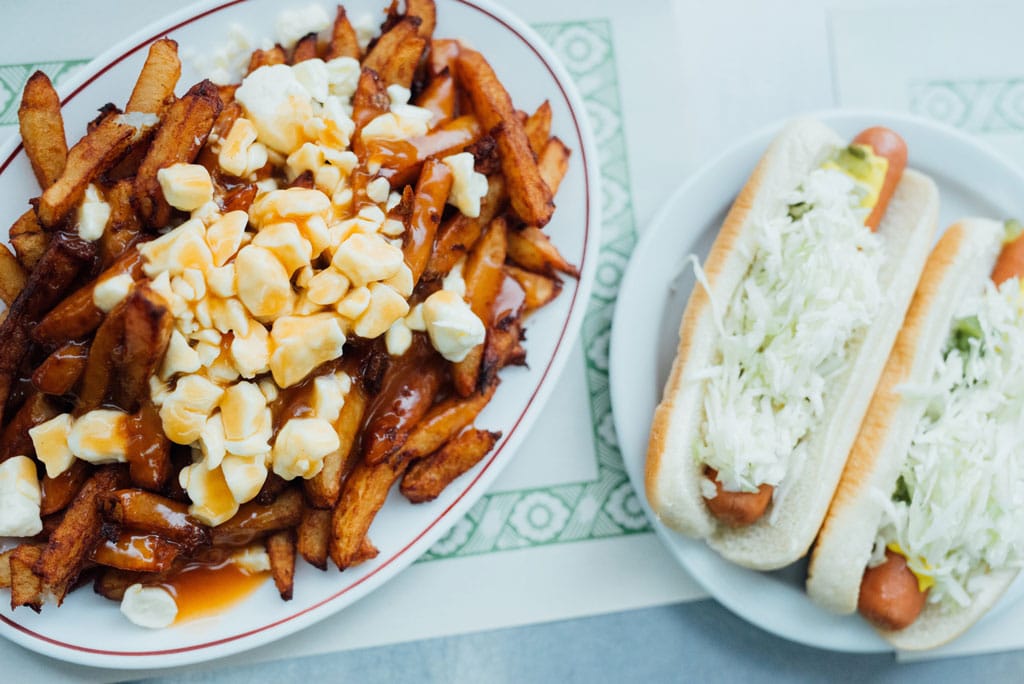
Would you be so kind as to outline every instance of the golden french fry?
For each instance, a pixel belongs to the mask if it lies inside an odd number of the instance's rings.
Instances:
[[[27,81],[18,112],[20,133],[26,153],[41,189],[45,190],[57,180],[63,172],[68,152],[59,98],[48,76],[41,71],[36,71]]]
[[[172,474],[171,443],[162,428],[162,423],[158,410],[147,395],[142,401],[139,409],[128,418],[128,441],[126,459],[129,466],[130,479],[133,485],[156,491],[164,491]]]
[[[435,128],[425,135],[411,138],[401,141],[374,140],[367,146],[368,164],[380,167],[380,175],[388,179],[395,190],[407,184],[414,182],[424,161],[432,157],[442,158],[462,151],[480,139],[481,129],[475,117],[466,114]]]
[[[269,535],[265,540],[265,544],[270,560],[271,574],[282,600],[291,600],[294,586],[294,576],[296,553],[295,532],[291,529],[284,529]]]
[[[358,464],[345,482],[340,500],[333,514],[329,553],[332,560],[339,569],[343,570],[367,559],[366,536],[373,519],[382,506],[392,486],[401,476],[407,463],[399,459],[389,459],[372,466],[364,461]]]
[[[377,72],[364,67],[361,72],[357,87],[352,100],[352,119],[355,124],[355,131],[353,135],[353,148],[357,155],[361,156],[364,148],[361,138],[360,132],[365,125],[378,116],[389,111],[390,107],[390,99],[386,90],[386,85],[380,78]]]
[[[124,322],[127,306],[123,301],[107,315],[97,330],[89,349],[88,356],[80,378],[80,384],[76,404],[76,411],[80,414],[99,408],[107,399],[116,381],[115,372],[124,340]]]
[[[395,57],[403,44],[417,38],[418,30],[421,23],[420,18],[406,17],[398,22],[386,32],[382,34],[368,52],[362,63],[363,68],[375,71],[388,84],[394,82],[383,78],[389,62]]]
[[[158,535],[152,534],[139,534],[128,532],[121,532],[115,540],[104,539],[99,542],[92,553],[92,560],[101,565],[128,571],[153,573],[165,572],[171,568],[182,550],[178,545]]]
[[[55,478],[44,476],[41,480],[41,505],[40,514],[45,517],[64,510],[74,499],[92,472],[91,466],[85,461],[75,459],[69,468]]]
[[[179,544],[190,551],[210,544],[211,538],[210,529],[190,516],[186,504],[140,489],[120,489],[106,494],[101,500],[101,507],[105,518],[120,525],[124,528],[162,536]]]
[[[529,116],[524,124],[524,128],[531,150],[536,158],[539,158],[549,138],[552,119],[552,112],[549,100],[545,100],[533,114]]]
[[[507,199],[504,180],[500,173],[488,177],[488,192],[481,200],[480,216],[473,218],[467,217],[460,212],[456,213],[440,227],[424,276],[427,280],[435,280],[446,275],[459,260],[468,254],[479,238],[484,229],[502,209]]]
[[[338,5],[336,16],[332,29],[331,36],[324,59],[328,61],[341,57],[347,57],[358,60],[361,54],[357,35],[347,16],[344,6]]]
[[[402,449],[401,458],[412,461],[423,457],[435,451],[466,427],[470,425],[492,397],[499,383],[493,382],[483,391],[466,398],[455,396],[438,403],[427,413],[410,434]]]
[[[446,124],[454,118],[456,102],[456,91],[454,77],[450,72],[445,71],[433,78],[426,87],[415,99],[413,104],[431,111],[433,115],[429,125],[430,129]]]
[[[32,392],[5,427],[0,438],[0,462],[17,455],[22,455],[31,457],[35,455],[35,448],[28,431],[32,428],[56,416],[59,412],[50,400],[40,392]]]
[[[27,270],[32,270],[44,253],[50,240],[50,235],[43,230],[34,211],[30,209],[21,215],[10,228],[9,239],[17,255],[18,262]]]
[[[108,268],[126,253],[141,237],[141,221],[132,203],[134,188],[133,179],[125,178],[118,181],[106,190],[105,199],[111,211],[107,226],[99,240],[100,267],[104,269]]]
[[[116,405],[129,412],[136,412],[143,398],[148,395],[148,378],[158,370],[169,342],[175,320],[164,299],[147,285],[140,284],[133,289],[124,303],[123,326],[123,345],[115,373],[116,379],[113,388],[113,399]]]
[[[536,227],[527,226],[520,230],[510,231],[508,237],[508,256],[509,260],[527,270],[546,275],[551,276],[557,271],[576,278],[580,275],[577,268],[567,262],[543,231]]]
[[[407,227],[404,248],[405,260],[410,269],[414,286],[419,280],[425,269],[434,246],[435,237],[452,185],[454,178],[448,165],[436,159],[429,159],[424,164],[417,184],[412,210]]]
[[[242,505],[236,515],[227,521],[211,529],[211,541],[216,546],[237,546],[247,544],[272,532],[296,526],[301,521],[304,505],[302,494],[298,489],[289,488],[270,504],[263,504],[253,501]]]
[[[21,544],[13,550],[8,560],[10,574],[11,602],[12,609],[22,606],[27,606],[36,612],[40,612],[44,598],[43,593],[44,586],[43,581],[35,572],[34,568],[41,554],[41,550],[39,546],[32,544]]]
[[[352,460],[357,454],[354,448],[365,413],[367,402],[366,394],[359,383],[353,383],[335,425],[339,440],[339,448],[325,456],[323,467],[317,475],[303,482],[306,494],[313,506],[325,509],[332,508],[337,502],[340,495],[343,477],[350,470]]]
[[[102,493],[122,487],[127,478],[125,470],[118,466],[103,466],[97,470],[81,489],[69,507],[60,523],[50,536],[49,540],[33,569],[53,593],[59,605],[77,578],[83,566],[102,537],[103,533],[99,502]]]
[[[562,284],[560,280],[554,277],[550,277],[533,272],[511,265],[506,265],[505,270],[506,274],[518,282],[524,293],[524,304],[527,312],[541,308],[558,296],[562,288]]]
[[[310,33],[299,40],[296,44],[291,57],[291,64],[297,64],[317,57],[317,37],[316,33]]]
[[[248,67],[247,73],[251,73],[261,67],[288,63],[284,49],[279,44],[273,47],[265,50],[261,49],[257,49],[252,53]]]
[[[93,588],[96,594],[113,601],[121,602],[125,592],[131,585],[142,582],[149,582],[155,579],[152,573],[133,572],[107,567],[99,569],[94,581]]]
[[[515,114],[511,99],[488,62],[479,52],[462,48],[457,59],[459,80],[468,91],[476,115],[484,129],[494,135],[498,145],[502,168],[507,183],[512,210],[528,225],[544,226],[550,219],[554,209],[551,193],[541,177],[522,124]]]
[[[159,114],[168,98],[172,97],[181,72],[181,63],[178,55],[176,42],[168,38],[162,38],[151,44],[145,62],[124,111],[155,114]]]
[[[328,547],[330,538],[332,511],[315,508],[307,508],[297,529],[297,551],[307,562],[321,570],[327,570]]]
[[[464,431],[439,450],[427,457],[414,462],[406,472],[399,487],[402,494],[413,503],[420,503],[433,500],[455,479],[466,472],[475,465],[490,451],[501,436],[500,432],[471,429]]]
[[[553,195],[556,194],[563,178],[568,169],[568,165],[571,152],[567,146],[557,137],[551,137],[545,144],[539,155],[538,166],[541,176]]]
[[[420,38],[430,41],[436,26],[436,5],[434,0],[407,0],[406,5],[406,16],[419,18],[420,22],[418,29],[418,34]]]
[[[135,178],[135,203],[143,220],[151,227],[163,228],[170,219],[172,209],[164,197],[157,176],[159,170],[177,163],[191,163],[197,156],[222,109],[222,105],[217,87],[210,80],[204,80],[192,87],[184,96],[169,107]]]
[[[26,271],[6,246],[0,244],[0,299],[9,307],[24,287],[28,276]]]
[[[10,558],[12,556],[15,549],[13,548],[0,552],[0,588],[11,588],[11,581]]]

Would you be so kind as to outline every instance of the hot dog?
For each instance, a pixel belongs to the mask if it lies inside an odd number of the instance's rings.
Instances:
[[[652,509],[668,527],[703,540],[729,560],[759,570],[785,566],[805,554],[820,526],[864,411],[910,300],[936,227],[937,192],[931,179],[906,168],[907,148],[894,132],[878,128],[865,130],[849,144],[821,123],[805,119],[790,123],[775,139],[735,201],[702,268],[683,317],[676,359],[652,424],[646,464],[646,493]]]
[[[1024,418],[1024,304],[1020,282],[1024,272],[1024,236],[1012,235],[999,222],[973,219],[951,226],[933,250],[902,330],[896,342],[820,534],[809,568],[807,590],[814,601],[837,612],[859,611],[890,643],[905,649],[931,648],[958,636],[985,613],[1024,564],[1024,532],[1018,522],[1024,518],[1024,478],[1016,474],[1024,468],[1024,436],[1017,427]]]
[[[856,135],[849,147],[840,150],[824,163],[829,166],[833,165],[862,182],[868,193],[860,203],[869,212],[863,224],[872,231],[876,231],[906,167],[908,155],[906,143],[896,132],[884,127],[871,127]],[[774,485],[758,482],[756,492],[727,490],[717,478],[717,471],[708,467],[705,474],[715,485],[715,496],[706,498],[709,511],[721,522],[731,527],[740,527],[752,524],[762,517],[767,510],[774,492]],[[791,218],[807,209],[798,204],[798,208],[790,207],[789,213]]]

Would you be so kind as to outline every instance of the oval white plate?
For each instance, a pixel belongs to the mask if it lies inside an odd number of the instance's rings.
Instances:
[[[539,37],[519,19],[483,0],[438,0],[437,36],[464,39],[484,51],[519,107],[530,111],[549,98],[553,111],[553,131],[572,149],[570,168],[556,198],[559,208],[546,231],[565,256],[583,270],[579,281],[567,281],[558,299],[528,320],[528,369],[508,369],[495,399],[476,421],[479,426],[503,431],[503,437],[486,460],[451,485],[435,502],[413,506],[394,491],[369,532],[381,554],[374,560],[339,574],[332,566],[325,574],[299,561],[293,601],[282,602],[269,581],[245,601],[221,615],[154,632],[133,626],[120,614],[116,605],[95,595],[88,587],[73,592],[61,607],[47,606],[39,616],[24,608],[12,613],[4,596],[0,610],[0,634],[28,648],[62,660],[103,667],[138,668],[164,667],[206,660],[255,647],[301,629],[343,608],[384,583],[423,553],[476,502],[515,453],[552,390],[578,333],[593,279],[599,246],[600,206],[596,150],[586,123],[584,105],[566,71]],[[177,40],[181,49],[207,53],[224,42],[230,24],[240,24],[256,39],[274,36],[273,21],[284,8],[309,6],[309,0],[222,0],[192,6],[136,33],[86,66],[61,92],[69,141],[77,141],[101,104],[126,102],[151,40],[167,35]],[[38,192],[27,160],[16,139],[0,150],[0,225],[9,226]],[[379,22],[386,0],[346,0],[350,18],[370,11]],[[201,78],[184,57],[179,93]],[[333,18],[334,2],[321,2]]]
[[[747,138],[704,167],[677,190],[645,232],[629,263],[618,297],[611,340],[610,379],[615,425],[627,471],[659,536],[682,565],[719,602],[748,621],[782,637],[805,644],[842,651],[871,652],[891,649],[859,616],[836,616],[817,607],[804,594],[804,562],[770,573],[759,573],[730,564],[702,543],[676,533],[657,521],[643,495],[645,458],[650,422],[676,352],[679,322],[695,281],[686,259],[692,253],[703,262],[727,210],[780,126],[781,122]],[[1024,217],[1024,175],[984,146],[956,130],[918,118],[890,113],[826,111],[814,114],[849,140],[864,127],[886,125],[901,133],[909,145],[911,166],[933,176],[941,192],[940,229],[966,216]],[[985,620],[993,619],[1022,594],[1020,581]]]

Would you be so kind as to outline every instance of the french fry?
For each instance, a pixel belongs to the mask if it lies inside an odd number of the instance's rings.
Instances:
[[[455,479],[477,464],[492,448],[501,436],[500,432],[471,429],[463,432],[430,456],[414,462],[406,472],[400,486],[401,493],[414,504],[433,500]]]
[[[132,203],[134,189],[132,180],[125,177],[106,189],[105,200],[110,208],[110,217],[107,226],[99,240],[100,268],[107,269],[126,253],[140,238],[141,221]]]
[[[159,170],[177,163],[190,163],[195,160],[223,106],[216,86],[210,80],[204,80],[192,87],[184,96],[169,107],[135,178],[135,201],[141,217],[147,225],[156,228],[163,228],[170,219],[171,208],[164,197],[157,176]]]
[[[143,397],[148,395],[148,378],[157,371],[169,343],[174,323],[174,319],[163,298],[146,285],[137,285],[126,298],[123,319],[123,348],[114,386],[113,399],[116,405],[129,412],[136,412]]]
[[[11,588],[11,581],[10,558],[12,556],[15,549],[13,548],[0,552],[0,588]]]
[[[568,164],[571,152],[567,146],[557,137],[552,137],[545,144],[539,156],[538,167],[541,176],[553,195],[555,195],[568,169]]]
[[[393,361],[385,375],[382,389],[374,401],[374,406],[365,422],[362,435],[363,461],[371,466],[378,465],[400,450],[411,430],[429,410],[444,378],[444,370],[433,350],[426,341],[424,335],[417,335],[407,353]]]
[[[527,312],[535,310],[544,306],[558,296],[562,288],[562,282],[556,278],[538,274],[512,265],[506,265],[505,270],[506,274],[515,279],[523,290],[525,299],[524,304]]]
[[[40,187],[44,190],[52,185],[63,172],[68,152],[59,98],[48,76],[41,71],[35,71],[27,81],[18,112],[20,133],[26,153]]]
[[[291,61],[293,65],[317,57],[317,37],[316,33],[309,33],[300,39],[296,44],[293,51]]]
[[[483,228],[489,224],[502,208],[507,198],[503,177],[499,175],[488,176],[488,192],[481,200],[480,216],[471,219],[460,212],[455,214],[440,227],[424,276],[427,280],[435,280],[449,273],[458,260],[467,255],[481,235]]]
[[[222,198],[223,206],[223,212],[228,213],[232,211],[243,211],[248,212],[249,208],[253,202],[258,191],[258,186],[254,184],[237,185],[227,192]]]
[[[131,147],[145,136],[156,122],[156,116],[136,114],[111,116],[106,117],[91,131],[69,150],[64,170],[59,179],[42,193],[37,210],[40,223],[47,228],[56,228],[80,202],[88,185],[127,153]]]
[[[20,216],[11,227],[9,231],[9,239],[17,255],[18,262],[27,270],[33,270],[49,244],[50,235],[43,230],[34,211],[30,209]]]
[[[373,466],[364,461],[358,464],[345,482],[340,500],[333,514],[329,555],[339,569],[343,570],[367,559],[366,536],[373,519],[382,506],[393,484],[400,478],[406,467],[406,462],[399,459],[390,459]]]
[[[462,48],[457,59],[457,75],[469,94],[477,117],[482,127],[495,136],[501,157],[502,168],[507,184],[512,209],[525,223],[542,227],[549,221],[554,210],[551,193],[541,177],[522,124],[516,116],[510,97],[486,59],[478,52]]]
[[[127,477],[124,469],[117,466],[103,466],[95,471],[79,492],[67,510],[61,522],[51,535],[47,544],[34,566],[34,571],[54,594],[59,605],[75,581],[93,549],[99,542],[103,533],[99,502],[101,496],[104,492],[116,489],[123,485]]]
[[[354,448],[365,413],[367,402],[366,393],[358,383],[354,383],[346,397],[335,426],[339,439],[339,448],[325,456],[322,470],[315,476],[303,481],[305,492],[314,507],[326,509],[332,508],[337,502],[340,495],[343,477],[351,468],[351,462],[358,452]]]
[[[545,100],[533,114],[529,116],[524,124],[524,130],[535,158],[539,158],[549,138],[552,120],[552,112],[549,100]]]
[[[130,479],[135,486],[142,487],[157,491],[163,491],[172,473],[171,444],[162,428],[162,422],[157,409],[147,396],[141,403],[140,409],[130,416],[128,422],[128,439],[126,459],[129,466]]]
[[[94,304],[94,292],[96,284],[109,278],[126,273],[130,275],[135,282],[143,277],[141,254],[136,250],[129,250],[94,281],[79,289],[52,308],[32,330],[32,339],[41,345],[52,348],[86,336],[97,328],[104,319],[104,313]]]
[[[92,553],[92,559],[98,564],[127,571],[152,573],[169,571],[182,550],[178,545],[160,536],[152,534],[139,534],[123,531],[116,539],[103,539],[96,546]]]
[[[502,290],[498,297],[499,306],[495,306],[484,347],[483,358],[481,364],[479,383],[483,386],[488,386],[495,381],[498,371],[508,365],[520,365],[525,363],[525,350],[521,347],[522,327],[522,318],[526,297],[525,293],[517,281],[507,274],[502,282]]]
[[[97,330],[89,349],[89,353],[80,378],[80,386],[76,402],[76,414],[80,415],[100,407],[109,395],[115,381],[115,370],[118,366],[120,354],[124,340],[124,322],[127,306],[123,301],[107,315]]]
[[[458,40],[450,39],[432,39],[430,43],[429,57],[427,61],[427,65],[429,76],[433,78],[437,76],[446,70],[453,74],[455,73],[456,61],[461,47]]]
[[[352,119],[355,124],[355,131],[353,135],[353,148],[357,155],[362,157],[364,146],[362,142],[360,132],[365,125],[378,116],[389,111],[390,107],[390,99],[387,93],[385,84],[374,70],[368,69],[363,66],[352,101]]]
[[[47,248],[37,267],[30,275],[23,290],[14,301],[0,327],[0,422],[14,382],[19,376],[21,365],[31,346],[29,331],[42,316],[44,312],[52,308],[68,290],[82,268],[95,257],[95,246],[77,237],[59,232]]]
[[[247,73],[251,73],[261,67],[287,63],[286,55],[284,50],[279,44],[266,50],[258,49],[252,53],[248,66]]]
[[[466,398],[455,396],[436,404],[423,418],[411,433],[402,448],[401,458],[411,461],[425,457],[438,449],[466,427],[472,424],[476,417],[492,398],[499,383],[493,382],[483,391]]]
[[[431,157],[442,158],[462,151],[480,139],[481,129],[475,117],[466,115],[459,117],[436,128],[425,135],[411,138],[401,141],[373,140],[367,147],[368,165],[380,166],[380,175],[388,179],[393,189],[397,189],[414,181],[424,161]]]
[[[9,307],[24,287],[28,276],[26,270],[6,246],[0,244],[0,298]]]
[[[214,546],[236,546],[248,544],[254,540],[272,532],[296,526],[301,520],[304,505],[301,492],[293,487],[283,493],[273,502],[267,505],[251,502],[242,505],[235,516],[218,526],[211,529],[211,539]]]
[[[39,546],[32,544],[21,544],[13,550],[8,560],[10,572],[11,602],[11,609],[26,605],[36,612],[40,612],[43,601],[43,580],[35,573],[34,568],[41,554],[41,550]]]
[[[396,84],[406,88],[411,88],[414,77],[427,43],[423,38],[412,37],[401,43],[383,69],[381,75],[384,82]]]
[[[508,259],[524,269],[552,277],[556,271],[575,278],[579,276],[578,269],[567,262],[543,231],[533,226],[527,226],[520,230],[510,232],[508,236]]]
[[[155,580],[152,573],[134,572],[104,566],[97,574],[94,580],[93,588],[96,594],[113,601],[121,602],[127,589],[134,584]]]
[[[377,73],[387,85],[395,82],[384,77],[386,71],[389,67],[389,63],[399,55],[403,45],[415,40],[420,40],[417,36],[421,20],[415,17],[405,17],[380,36],[376,42],[369,50],[362,63],[363,69],[370,69]],[[422,52],[423,44],[419,44]]]
[[[430,129],[446,124],[454,118],[456,99],[456,91],[454,78],[450,72],[444,71],[432,79],[428,85],[415,99],[413,104],[431,111],[433,115],[429,125]]]
[[[187,505],[142,489],[121,489],[106,494],[101,500],[101,506],[104,518],[120,525],[124,528],[162,536],[179,544],[190,551],[211,545],[211,530],[190,516]]]
[[[45,475],[41,480],[41,502],[40,515],[45,517],[64,510],[74,499],[92,472],[90,465],[86,462],[76,458],[67,470],[54,478]]]
[[[347,16],[344,6],[338,5],[329,43],[324,59],[328,61],[341,57],[347,57],[358,60],[361,54],[357,35]]]
[[[430,159],[424,163],[417,185],[411,216],[407,225],[406,237],[403,249],[406,263],[412,274],[413,286],[417,283],[426,268],[430,255],[433,250],[436,233],[453,183],[453,176],[447,164],[435,159]]]
[[[491,320],[491,308],[501,288],[504,275],[502,270],[505,260],[508,242],[506,222],[502,216],[492,221],[483,235],[474,246],[467,259],[463,274],[466,285],[466,298],[477,317],[485,323]],[[461,361],[452,365],[453,383],[458,394],[466,398],[477,391],[480,366],[483,355],[483,344],[475,348]]]
[[[160,113],[166,100],[172,96],[181,72],[181,63],[178,55],[176,42],[168,38],[163,38],[151,43],[146,60],[124,111],[156,114]]]
[[[289,487],[289,483],[276,473],[269,472],[258,494],[254,499],[255,502],[262,505],[268,505],[272,503]]]
[[[28,431],[32,428],[56,416],[59,412],[46,396],[38,392],[33,392],[28,397],[17,412],[4,428],[0,440],[0,463],[16,455],[22,455],[31,457],[35,455],[35,448]]]
[[[295,532],[291,529],[284,529],[269,535],[266,539],[265,544],[270,560],[271,574],[282,600],[291,600],[294,586],[294,576],[296,553]]]
[[[421,38],[430,41],[436,26],[436,6],[434,0],[407,0],[406,5],[406,16],[415,17],[420,20],[417,35]]]
[[[327,570],[328,547],[330,539],[332,511],[315,508],[307,508],[297,529],[297,540],[296,545],[298,552],[308,563],[321,570]],[[2,573],[2,559],[0,559],[0,573]]]

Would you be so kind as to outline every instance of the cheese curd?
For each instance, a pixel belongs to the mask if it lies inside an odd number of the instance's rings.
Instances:
[[[167,167],[159,169],[157,173],[157,179],[165,200],[174,208],[185,211],[191,211],[199,208],[205,204],[212,201],[213,195],[213,185],[208,171],[204,166],[196,164],[177,163]]]
[[[297,477],[312,478],[322,470],[324,456],[340,447],[340,440],[332,424],[322,418],[292,418],[286,422],[280,430],[275,441],[272,455],[274,472],[288,481]]]
[[[29,435],[34,447],[36,458],[44,464],[47,476],[51,478],[57,477],[65,471],[72,465],[74,457],[69,444],[69,440],[72,424],[71,414],[60,414],[29,429]]]
[[[93,184],[89,184],[86,189],[83,201],[79,207],[77,214],[78,233],[81,238],[92,243],[101,238],[109,221],[111,213],[110,205],[105,202],[97,186]]]
[[[259,140],[270,149],[287,156],[304,142],[304,123],[313,116],[312,104],[308,93],[289,66],[282,64],[262,66],[248,75],[235,92],[235,98],[242,106],[258,132]]]
[[[120,610],[133,624],[150,629],[160,629],[170,626],[176,619],[178,612],[178,607],[174,598],[166,589],[158,586],[145,586],[137,582],[128,587],[124,592],[120,606]]]
[[[425,327],[433,346],[446,359],[452,362],[459,362],[465,359],[471,350],[484,342],[486,333],[485,327],[462,297],[452,291],[440,290],[429,297],[423,302],[422,315]]]
[[[93,304],[104,313],[109,313],[129,295],[134,282],[130,274],[121,274],[101,280],[93,289]]]
[[[36,466],[32,459],[18,455],[0,462],[0,537],[31,537],[42,531],[42,521],[40,516],[41,492],[36,472]]]
[[[86,413],[74,420],[68,436],[68,448],[78,458],[97,465],[101,464],[126,462],[128,439],[128,414],[114,409],[97,409]]]
[[[448,203],[458,208],[461,213],[470,218],[479,218],[481,200],[488,192],[488,182],[486,176],[475,171],[475,160],[472,154],[467,152],[463,152],[445,157],[441,160],[452,171],[453,181],[451,191],[448,198]]]

